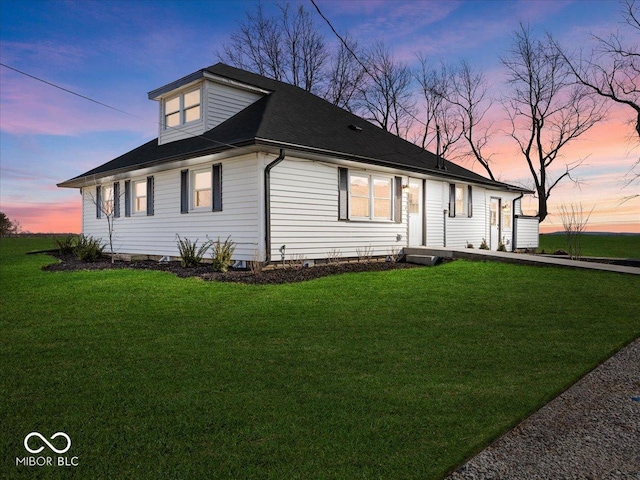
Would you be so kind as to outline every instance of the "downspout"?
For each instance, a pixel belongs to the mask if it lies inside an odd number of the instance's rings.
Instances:
[[[264,210],[265,218],[265,259],[262,265],[266,266],[270,264],[271,260],[271,232],[270,209],[270,176],[271,170],[285,159],[285,153],[284,149],[280,149],[280,154],[274,161],[267,165],[264,171],[264,188],[265,196],[264,200],[265,212]]]
[[[443,247],[447,247],[447,225],[448,209],[444,209],[443,212]]]

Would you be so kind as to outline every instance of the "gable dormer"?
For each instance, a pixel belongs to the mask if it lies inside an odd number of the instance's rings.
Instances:
[[[148,93],[149,99],[159,101],[159,130],[158,141],[159,145],[199,135],[215,127],[270,92],[264,89],[243,83],[220,76],[203,69]]]

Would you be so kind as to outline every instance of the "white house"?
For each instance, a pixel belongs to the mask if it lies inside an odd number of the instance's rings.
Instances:
[[[177,256],[176,235],[194,240],[231,238],[237,244],[233,260],[279,259],[283,244],[287,257],[293,255],[311,260],[335,256],[352,257],[366,249],[374,255],[387,255],[408,246],[464,247],[471,242],[477,249],[484,238],[493,250],[501,243],[509,250],[538,246],[538,218],[522,216],[520,200],[527,189],[493,181],[443,159],[297,87],[219,63],[150,92],[148,96],[159,103],[159,137],[92,170],[60,183],[59,187],[80,188],[83,196],[82,233],[107,240],[109,231],[104,212],[113,212],[114,251],[122,253],[158,256]]]

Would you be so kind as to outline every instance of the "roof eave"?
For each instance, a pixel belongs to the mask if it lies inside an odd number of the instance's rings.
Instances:
[[[289,143],[261,138],[256,138],[256,143],[262,145],[280,148],[291,148],[301,151],[331,156],[346,160],[375,165],[428,175],[460,180],[468,183],[472,183],[499,188],[507,190],[531,194],[535,193],[528,189],[488,179],[473,179],[444,170],[438,169],[415,167],[404,164],[342,152]]]
[[[57,184],[57,187],[64,188],[79,188],[94,185],[102,178],[112,177],[133,171],[157,167],[164,164],[181,161],[203,156],[216,154],[236,148],[242,148],[256,144],[255,140],[252,139],[236,142],[234,144],[222,145],[205,149],[192,151],[187,153],[166,157],[152,161],[127,167],[118,168],[99,173],[79,176]]]

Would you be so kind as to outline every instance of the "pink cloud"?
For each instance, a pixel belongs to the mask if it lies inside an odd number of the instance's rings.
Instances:
[[[79,196],[77,200],[66,200],[62,202],[50,203],[20,204],[15,204],[7,206],[3,206],[3,212],[12,220],[18,220],[22,231],[36,233],[79,233],[81,230],[81,202]]]
[[[127,115],[70,94],[3,68],[0,80],[2,116],[0,126],[1,131],[13,134],[78,135],[84,133],[102,131],[131,130],[151,135],[157,132],[156,116],[154,111],[157,105],[145,99],[143,94],[138,95],[144,100],[122,107],[108,99],[102,102],[132,114]],[[63,87],[81,94],[80,89],[72,85],[60,85]],[[142,101],[149,103],[142,107]]]

